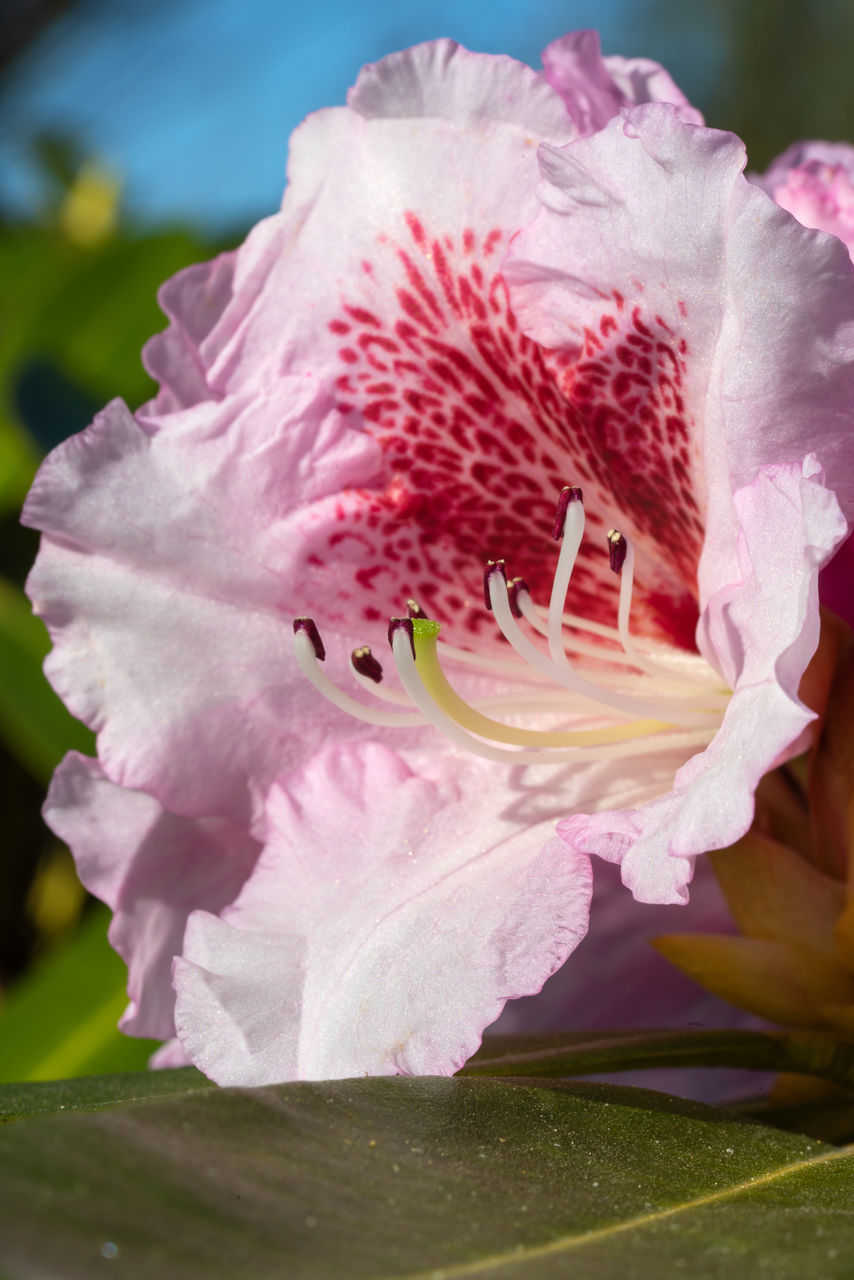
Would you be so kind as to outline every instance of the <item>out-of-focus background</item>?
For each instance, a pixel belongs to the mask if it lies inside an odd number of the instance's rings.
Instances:
[[[447,34],[474,50],[508,53],[537,67],[543,45],[574,27],[598,27],[605,51],[661,60],[713,125],[734,130],[746,140],[756,170],[798,137],[854,140],[854,9],[849,0],[495,0],[316,0],[310,5],[271,0],[2,0],[0,45],[0,1080],[47,1078],[142,1067],[153,1045],[120,1037],[113,1028],[124,1003],[124,967],[106,945],[107,912],[85,898],[68,854],[41,824],[39,808],[53,767],[70,747],[92,752],[92,736],[69,717],[40,675],[48,640],[31,616],[21,588],[38,540],[18,523],[19,508],[41,456],[117,394],[136,407],[153,391],[138,358],[143,341],[164,323],[155,302],[156,287],[177,269],[239,242],[253,222],[278,207],[289,132],[307,112],[342,101],[360,65],[418,41]]]

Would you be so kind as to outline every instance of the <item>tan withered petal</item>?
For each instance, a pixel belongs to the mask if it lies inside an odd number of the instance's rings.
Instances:
[[[854,897],[849,902],[837,921],[834,930],[834,939],[837,955],[840,961],[847,970],[854,974]]]
[[[843,880],[849,879],[849,894],[852,890],[849,851],[854,843],[854,647],[850,628],[837,619],[829,623],[833,616],[825,613],[822,618],[822,634],[831,637],[826,644],[837,643],[836,664],[818,744],[812,756],[809,784],[809,795],[812,818],[812,858],[816,865]]]
[[[832,688],[840,667],[844,664],[851,651],[852,633],[848,624],[830,609],[820,605],[821,624],[818,646],[801,679],[798,692],[800,699],[818,715],[819,719],[813,727],[820,731],[827,711]]]
[[[823,1023],[841,1037],[848,1040],[854,1040],[854,1006],[842,1004],[823,1007],[820,1011]]]
[[[811,820],[807,802],[806,786],[795,773],[795,768],[800,766],[800,762],[794,760],[785,768],[774,769],[760,780],[756,793],[756,806],[753,830],[798,852],[806,858],[810,858],[812,845]]]
[[[854,879],[849,854],[854,836],[854,637],[849,627],[829,612],[822,611],[821,641],[800,688],[800,695],[819,715],[807,779],[790,767],[767,777],[757,795],[756,827],[733,846],[710,855],[716,875],[742,936],[676,935],[657,939],[653,944],[667,959],[707,989],[737,1005],[774,1022],[829,1031],[846,1040],[854,1040],[854,895]]]
[[[854,1003],[854,978],[837,963],[808,947],[749,938],[710,934],[700,935],[684,934],[661,937],[653,940],[655,948],[684,973],[715,994],[738,1006],[774,1022],[802,1027],[825,1027],[829,1025],[821,1016],[822,1007]]]
[[[834,960],[837,956],[833,933],[836,922],[845,905],[845,890],[842,884],[819,871],[792,849],[768,837],[751,832],[730,848],[710,854],[716,875],[740,931],[749,938],[786,943],[795,941]]]
[[[836,1101],[850,1102],[850,1092],[831,1082],[817,1077],[788,1072],[784,1072],[777,1076],[768,1094],[769,1101],[781,1106],[806,1105]]]

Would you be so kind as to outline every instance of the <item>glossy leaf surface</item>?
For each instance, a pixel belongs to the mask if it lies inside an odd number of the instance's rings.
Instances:
[[[83,1113],[22,1118],[0,1127],[0,1232],[4,1242],[5,1274],[13,1280],[37,1276],[90,1277],[112,1260],[118,1275],[196,1280],[230,1276],[323,1278],[462,1277],[594,1277],[605,1280],[697,1273],[710,1280],[734,1274],[770,1274],[776,1279],[848,1276],[854,1243],[854,1161],[850,1150],[828,1147],[659,1093],[597,1085],[538,1084],[479,1079],[375,1078],[249,1090],[206,1089]]]

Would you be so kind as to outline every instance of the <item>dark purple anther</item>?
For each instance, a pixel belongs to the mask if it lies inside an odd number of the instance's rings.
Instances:
[[[421,607],[415,600],[411,598],[407,600],[407,608],[409,619],[427,619],[427,615]]]
[[[625,537],[618,531],[612,528],[607,535],[607,539],[609,551],[610,567],[613,572],[617,574],[621,573],[627,554],[627,543]]]
[[[494,561],[487,561],[486,567],[484,571],[483,581],[484,601],[486,608],[491,611],[492,609],[489,586],[491,575],[499,572],[506,582],[505,562],[503,559]]]
[[[400,630],[406,631],[409,639],[413,660],[416,656],[414,641],[414,636],[413,623],[411,618],[391,618],[388,627],[388,640],[389,644],[393,649],[393,642],[395,634]]]
[[[518,603],[518,597],[521,592],[529,592],[529,587],[523,578],[517,576],[508,583],[508,598],[511,611],[513,616],[518,619],[524,617]]]
[[[556,541],[563,537],[567,511],[571,503],[583,501],[581,488],[576,486],[567,486],[560,490],[553,528],[553,537]]]
[[[356,672],[378,684],[382,682],[383,674],[382,667],[378,660],[374,657],[369,647],[365,645],[353,650],[351,654],[351,663]]]
[[[294,619],[293,626],[294,633],[297,634],[301,632],[307,635],[311,642],[316,656],[319,661],[325,660],[326,655],[323,643],[316,625],[312,618],[308,617],[302,617]]]

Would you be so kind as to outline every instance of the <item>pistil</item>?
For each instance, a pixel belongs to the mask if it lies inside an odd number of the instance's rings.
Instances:
[[[390,640],[397,670],[405,690],[430,723],[457,745],[474,754],[500,763],[537,764],[588,761],[636,754],[638,749],[637,738],[644,738],[644,751],[667,750],[705,744],[712,736],[704,729],[691,733],[672,733],[666,724],[636,722],[604,729],[580,730],[565,733],[533,730],[519,730],[484,717],[463,701],[447,683],[435,657],[435,646],[439,623],[420,620],[394,619],[390,631]]]

